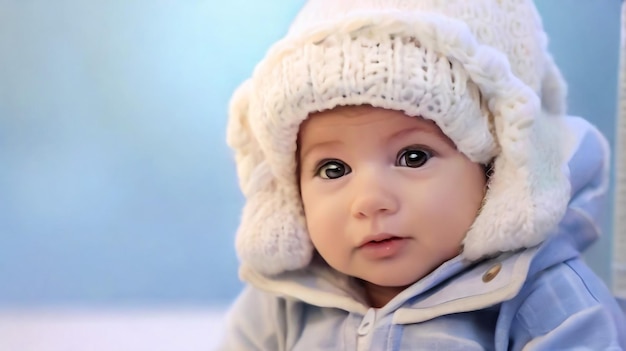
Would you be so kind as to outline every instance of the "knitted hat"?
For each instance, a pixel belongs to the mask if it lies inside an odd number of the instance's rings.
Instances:
[[[472,260],[500,252],[533,246],[544,240],[563,215],[569,198],[569,183],[563,170],[565,162],[558,135],[565,104],[565,85],[547,49],[547,39],[537,12],[531,0],[309,0],[299,14],[286,36],[272,47],[249,79],[240,86],[232,98],[227,139],[235,154],[240,185],[246,200],[236,241],[237,252],[242,263],[263,274],[271,275],[307,267],[315,250],[307,232],[296,172],[296,145],[299,126],[310,113],[345,105],[371,105],[433,120],[470,160],[485,164],[493,161],[493,170],[483,207],[464,239],[463,257]]]

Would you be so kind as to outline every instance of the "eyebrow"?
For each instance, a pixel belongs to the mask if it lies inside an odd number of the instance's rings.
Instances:
[[[399,131],[394,133],[387,138],[388,141],[418,132],[422,133],[426,133],[437,137],[443,139],[446,143],[455,148],[456,148],[454,142],[442,132],[439,130],[435,130],[430,128],[426,128],[423,126],[414,126]]]
[[[429,130],[421,126],[413,126],[396,132],[387,137],[387,140],[391,140],[418,132],[424,132],[432,134],[434,134],[434,131]]]
[[[329,141],[324,141],[310,145],[305,149],[302,149],[298,156],[299,156],[300,160],[305,159],[308,154],[312,151],[318,148],[330,145],[336,144],[340,144],[342,142],[339,140],[327,140]],[[298,149],[300,149],[299,145],[298,144]]]

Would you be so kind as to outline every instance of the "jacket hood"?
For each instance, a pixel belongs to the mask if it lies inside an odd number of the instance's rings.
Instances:
[[[559,230],[570,238],[572,245],[581,253],[600,237],[607,207],[607,199],[610,175],[610,147],[608,142],[598,129],[582,118],[578,117],[569,117],[568,122],[569,138],[567,172],[568,178],[571,185],[571,195],[565,216],[559,223]]]

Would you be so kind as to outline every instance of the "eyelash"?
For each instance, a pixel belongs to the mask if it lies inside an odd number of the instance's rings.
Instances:
[[[429,148],[423,146],[417,145],[412,145],[407,147],[406,147],[399,151],[396,157],[396,165],[399,165],[402,157],[406,155],[410,152],[419,152],[424,154],[426,158],[423,163],[415,167],[411,167],[407,165],[404,167],[416,168],[420,168],[426,163],[434,156],[434,152]]]
[[[342,161],[337,159],[322,159],[317,165],[314,169],[313,176],[315,177],[319,177],[323,179],[336,179],[342,177],[347,174],[351,173],[351,169],[349,165]],[[331,165],[333,164],[337,164],[345,169],[346,173],[336,178],[325,178],[321,176],[321,171],[326,167]]]
[[[400,150],[396,156],[395,165],[400,167],[419,168],[428,162],[436,154],[429,148],[418,145],[411,145]],[[312,175],[315,177],[319,177],[323,179],[335,179],[340,178],[352,172],[351,167],[346,163],[337,159],[324,159],[317,163]],[[402,158],[406,156],[410,152],[419,152],[425,154],[425,160],[414,167],[409,166],[406,162],[402,166]],[[325,167],[331,166],[332,165],[336,165],[335,170],[343,168],[344,173],[334,178],[329,177],[327,173],[324,178],[321,173]]]

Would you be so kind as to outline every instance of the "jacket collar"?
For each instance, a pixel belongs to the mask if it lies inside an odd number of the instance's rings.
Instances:
[[[436,289],[429,293],[414,296],[395,312],[393,321],[399,324],[417,323],[443,315],[478,310],[512,299],[517,295],[527,281],[541,271],[551,266],[575,257],[579,255],[571,238],[566,232],[559,231],[547,241],[538,246],[513,253],[506,253],[494,258],[483,261],[442,284]],[[413,286],[405,291],[409,295]]]
[[[420,322],[448,314],[482,309],[510,299],[517,295],[529,276],[554,264],[579,255],[567,235],[560,233],[538,246],[515,252],[507,253],[476,263],[471,263],[463,260],[458,256],[446,262],[434,271],[405,290],[379,310],[379,314],[394,314],[394,323],[403,324]],[[240,277],[260,289],[288,299],[296,299],[315,306],[342,309],[348,312],[365,314],[369,308],[362,298],[361,290],[354,280],[331,270],[320,261],[306,269],[284,273],[271,277],[265,276],[244,265],[240,269]]]

